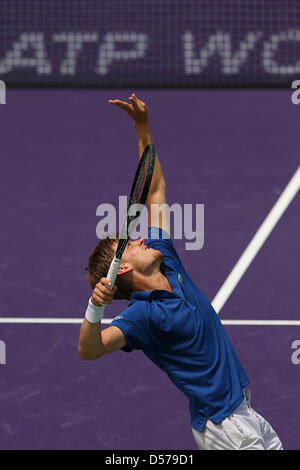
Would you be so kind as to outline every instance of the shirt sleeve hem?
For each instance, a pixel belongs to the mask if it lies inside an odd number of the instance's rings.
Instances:
[[[113,326],[115,326],[121,330],[125,338],[127,344],[122,348],[120,349],[126,352],[130,352],[135,348],[130,344],[130,340],[128,338],[128,332],[124,322],[118,321],[112,321],[110,325]]]

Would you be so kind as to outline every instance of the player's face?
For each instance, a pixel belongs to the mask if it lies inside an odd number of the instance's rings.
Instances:
[[[148,248],[143,239],[141,238],[134,241],[129,241],[126,247],[122,257],[122,263],[128,263],[132,268],[141,273],[147,274],[151,274],[151,271],[156,264],[160,265],[162,258],[162,253],[158,250],[152,248]]]

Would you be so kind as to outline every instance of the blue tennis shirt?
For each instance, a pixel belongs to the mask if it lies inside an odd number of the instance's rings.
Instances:
[[[110,323],[122,330],[128,344],[123,349],[127,352],[134,350],[142,350],[146,356],[169,376],[172,381],[188,398],[192,427],[201,432],[208,418],[217,424],[233,412],[244,399],[243,390],[248,384],[249,380],[233,348],[218,316],[210,303],[186,273],[169,235],[158,227],[149,227],[147,246],[159,250],[163,256],[160,270],[168,279],[173,292],[164,290],[138,291],[133,293],[128,307]]]

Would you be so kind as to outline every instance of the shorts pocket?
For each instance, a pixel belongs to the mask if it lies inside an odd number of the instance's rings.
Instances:
[[[261,430],[262,430],[265,423],[265,419],[251,407],[249,409],[251,414],[255,417],[258,423]]]
[[[242,445],[246,438],[246,434],[245,430],[239,421],[237,417],[233,414],[223,420],[222,423],[222,429],[228,439],[232,445],[232,448],[238,450]]]

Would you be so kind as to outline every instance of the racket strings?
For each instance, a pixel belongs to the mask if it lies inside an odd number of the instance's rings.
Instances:
[[[131,205],[138,204],[145,205],[153,174],[156,152],[153,144],[148,144],[145,149],[141,157],[137,171],[135,176],[130,195],[127,210],[127,216],[121,234],[116,253],[116,257],[120,260],[126,247],[128,241],[134,229],[137,224],[143,208],[136,210],[131,209]]]
[[[135,190],[133,194],[133,198],[132,205],[133,203],[137,204],[140,203],[144,204],[145,203],[141,200],[144,198],[142,198],[144,190],[148,172],[149,162],[150,161],[146,160],[145,163],[141,169],[141,172],[136,182],[136,185]]]

